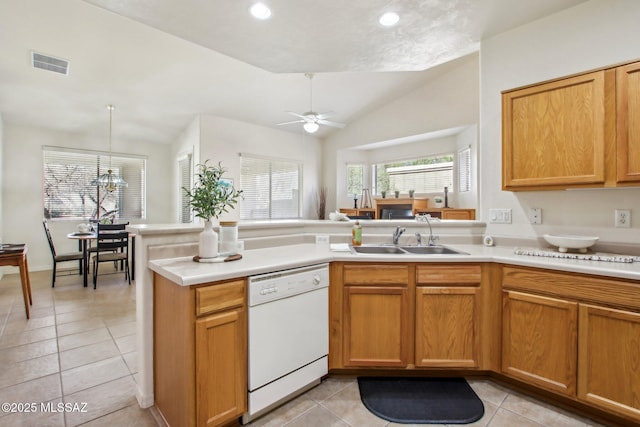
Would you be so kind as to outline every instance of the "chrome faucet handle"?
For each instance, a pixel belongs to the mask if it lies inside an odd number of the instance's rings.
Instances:
[[[422,246],[422,237],[420,233],[418,232],[416,232],[415,235],[417,241],[417,245],[420,246]]]
[[[434,246],[437,240],[439,240],[439,236],[435,235],[430,235],[429,240],[429,246]]]

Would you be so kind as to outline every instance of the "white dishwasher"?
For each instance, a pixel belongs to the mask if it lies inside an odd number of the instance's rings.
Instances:
[[[315,265],[249,277],[248,342],[248,412],[243,415],[242,422],[246,423],[277,405],[319,383],[321,379],[328,371],[328,298],[329,275],[328,264]]]

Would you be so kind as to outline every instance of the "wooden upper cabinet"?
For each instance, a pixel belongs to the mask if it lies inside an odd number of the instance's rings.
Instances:
[[[640,182],[640,62],[617,68],[616,83],[617,94],[616,99],[617,135],[617,183],[635,183]]]
[[[605,70],[590,73],[503,93],[502,97],[503,143],[503,190],[563,188],[588,184],[605,184],[605,119]]]

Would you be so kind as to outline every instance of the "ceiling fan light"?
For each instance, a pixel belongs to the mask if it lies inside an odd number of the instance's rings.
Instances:
[[[394,25],[398,23],[399,21],[399,15],[393,12],[387,12],[380,17],[379,21],[381,25],[389,27]]]
[[[262,3],[257,3],[252,6],[251,5],[250,11],[253,16],[258,19],[264,20],[269,18],[271,15],[271,11],[267,6]]]
[[[304,130],[309,133],[314,133],[319,129],[319,125],[317,123],[313,122],[308,122],[303,125]]]

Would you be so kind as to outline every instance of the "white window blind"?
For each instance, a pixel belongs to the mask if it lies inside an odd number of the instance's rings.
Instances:
[[[347,195],[350,197],[357,194],[358,196],[362,194],[363,190],[364,176],[364,164],[347,164]]]
[[[192,155],[189,154],[178,159],[179,188],[178,186],[179,202],[179,223],[188,223],[192,222],[191,208],[190,207],[189,198],[183,188],[187,188],[191,189],[192,165]]]
[[[115,219],[144,219],[146,215],[145,211],[146,177],[145,172],[147,160],[143,157],[129,156],[118,154],[111,156],[107,153],[51,147],[43,147],[43,191],[44,217],[50,219],[94,219],[108,217]],[[111,193],[90,183],[101,174],[106,173],[109,168],[128,183],[128,187],[119,188]]]
[[[302,165],[296,161],[263,158],[242,154],[241,159],[241,177],[240,188],[243,192],[243,197],[240,203],[240,219],[285,219],[301,217],[300,194],[302,171]]]
[[[379,164],[375,165],[376,183],[376,190],[379,194],[382,190],[388,192],[399,191],[405,193],[412,189],[417,193],[426,193],[439,192],[443,191],[444,187],[453,188],[453,154],[415,159]]]
[[[458,182],[459,192],[466,192],[471,191],[471,151],[469,147],[458,152]]]

